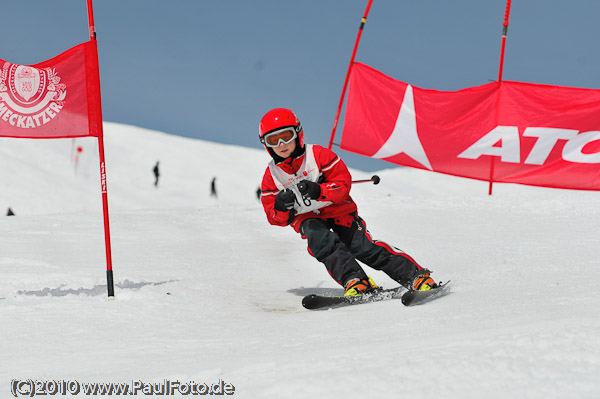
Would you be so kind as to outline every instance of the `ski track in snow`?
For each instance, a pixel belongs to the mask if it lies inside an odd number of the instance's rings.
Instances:
[[[596,398],[600,387],[600,295],[597,289],[600,240],[600,193],[494,184],[494,196],[487,196],[487,183],[403,168],[392,168],[379,172],[381,185],[359,184],[351,192],[372,235],[408,252],[439,280],[452,280],[452,293],[426,305],[407,308],[395,300],[324,311],[307,311],[300,306],[303,294],[341,291],[322,266],[307,254],[305,243],[291,229],[269,226],[255,194],[269,157],[264,151],[194,140],[124,125],[105,123],[105,133],[112,246],[116,300],[107,302],[104,245],[96,140],[76,139],[84,148],[75,172],[71,140],[34,140],[0,139],[0,212],[12,207],[16,217],[3,217],[0,226],[0,354],[0,397],[9,397],[12,378],[115,382],[179,380],[213,383],[221,379],[236,386],[234,397],[257,398],[435,397],[440,398]],[[367,268],[369,275],[386,288],[396,284],[380,272]],[[161,167],[160,187],[154,189],[152,168],[158,159]],[[216,175],[219,199],[210,198],[209,182]],[[352,170],[354,179],[368,178],[371,174]]]

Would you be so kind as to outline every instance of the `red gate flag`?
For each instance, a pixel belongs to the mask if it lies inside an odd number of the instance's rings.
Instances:
[[[0,136],[24,138],[63,138],[102,135],[102,124],[97,45],[97,41],[89,41],[78,45],[49,60],[33,65],[17,65],[0,59]]]
[[[506,182],[567,189],[600,190],[600,90],[565,87],[507,81],[495,82],[451,92],[422,89],[391,78],[364,64],[356,63],[352,69],[341,144],[342,149],[397,164],[458,176],[488,181]]]

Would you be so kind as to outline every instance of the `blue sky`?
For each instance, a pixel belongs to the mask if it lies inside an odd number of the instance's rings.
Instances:
[[[368,0],[257,0],[251,1],[235,0],[94,0],[94,10],[99,49],[104,119],[212,141],[261,148],[257,138],[257,126],[263,114],[271,108],[282,106],[294,109],[302,121],[308,142],[327,146],[356,34]],[[420,87],[442,90],[455,90],[497,80],[505,0],[426,0],[416,1],[374,0],[356,58],[392,77]],[[552,1],[536,0],[514,0],[512,4],[503,78],[509,80],[600,89],[600,56],[597,43],[600,38],[600,2],[591,0]],[[52,57],[77,44],[88,40],[86,0],[21,0],[3,3],[0,18],[0,58],[18,64],[34,64]],[[382,169],[393,165],[342,151],[333,146],[349,166],[367,171]],[[339,142],[342,131],[343,114],[334,141]]]

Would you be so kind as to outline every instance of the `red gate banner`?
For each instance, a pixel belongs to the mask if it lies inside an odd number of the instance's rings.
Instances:
[[[422,89],[391,78],[364,64],[356,63],[352,69],[341,144],[342,149],[397,164],[458,176],[488,181],[514,183],[567,189],[600,190],[600,90],[565,87],[507,81],[495,82],[451,92]]]
[[[96,41],[89,41],[74,47],[51,59],[34,65],[17,65],[0,59],[0,136],[24,138],[61,138],[91,136],[98,136],[102,135],[101,122],[102,124],[100,97],[99,77]]]

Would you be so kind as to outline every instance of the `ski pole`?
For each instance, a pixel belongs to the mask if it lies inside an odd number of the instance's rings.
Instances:
[[[375,185],[379,184],[380,180],[379,176],[375,175],[373,175],[370,179],[360,180],[354,180],[351,182],[352,184],[359,183],[373,182],[374,186]]]

